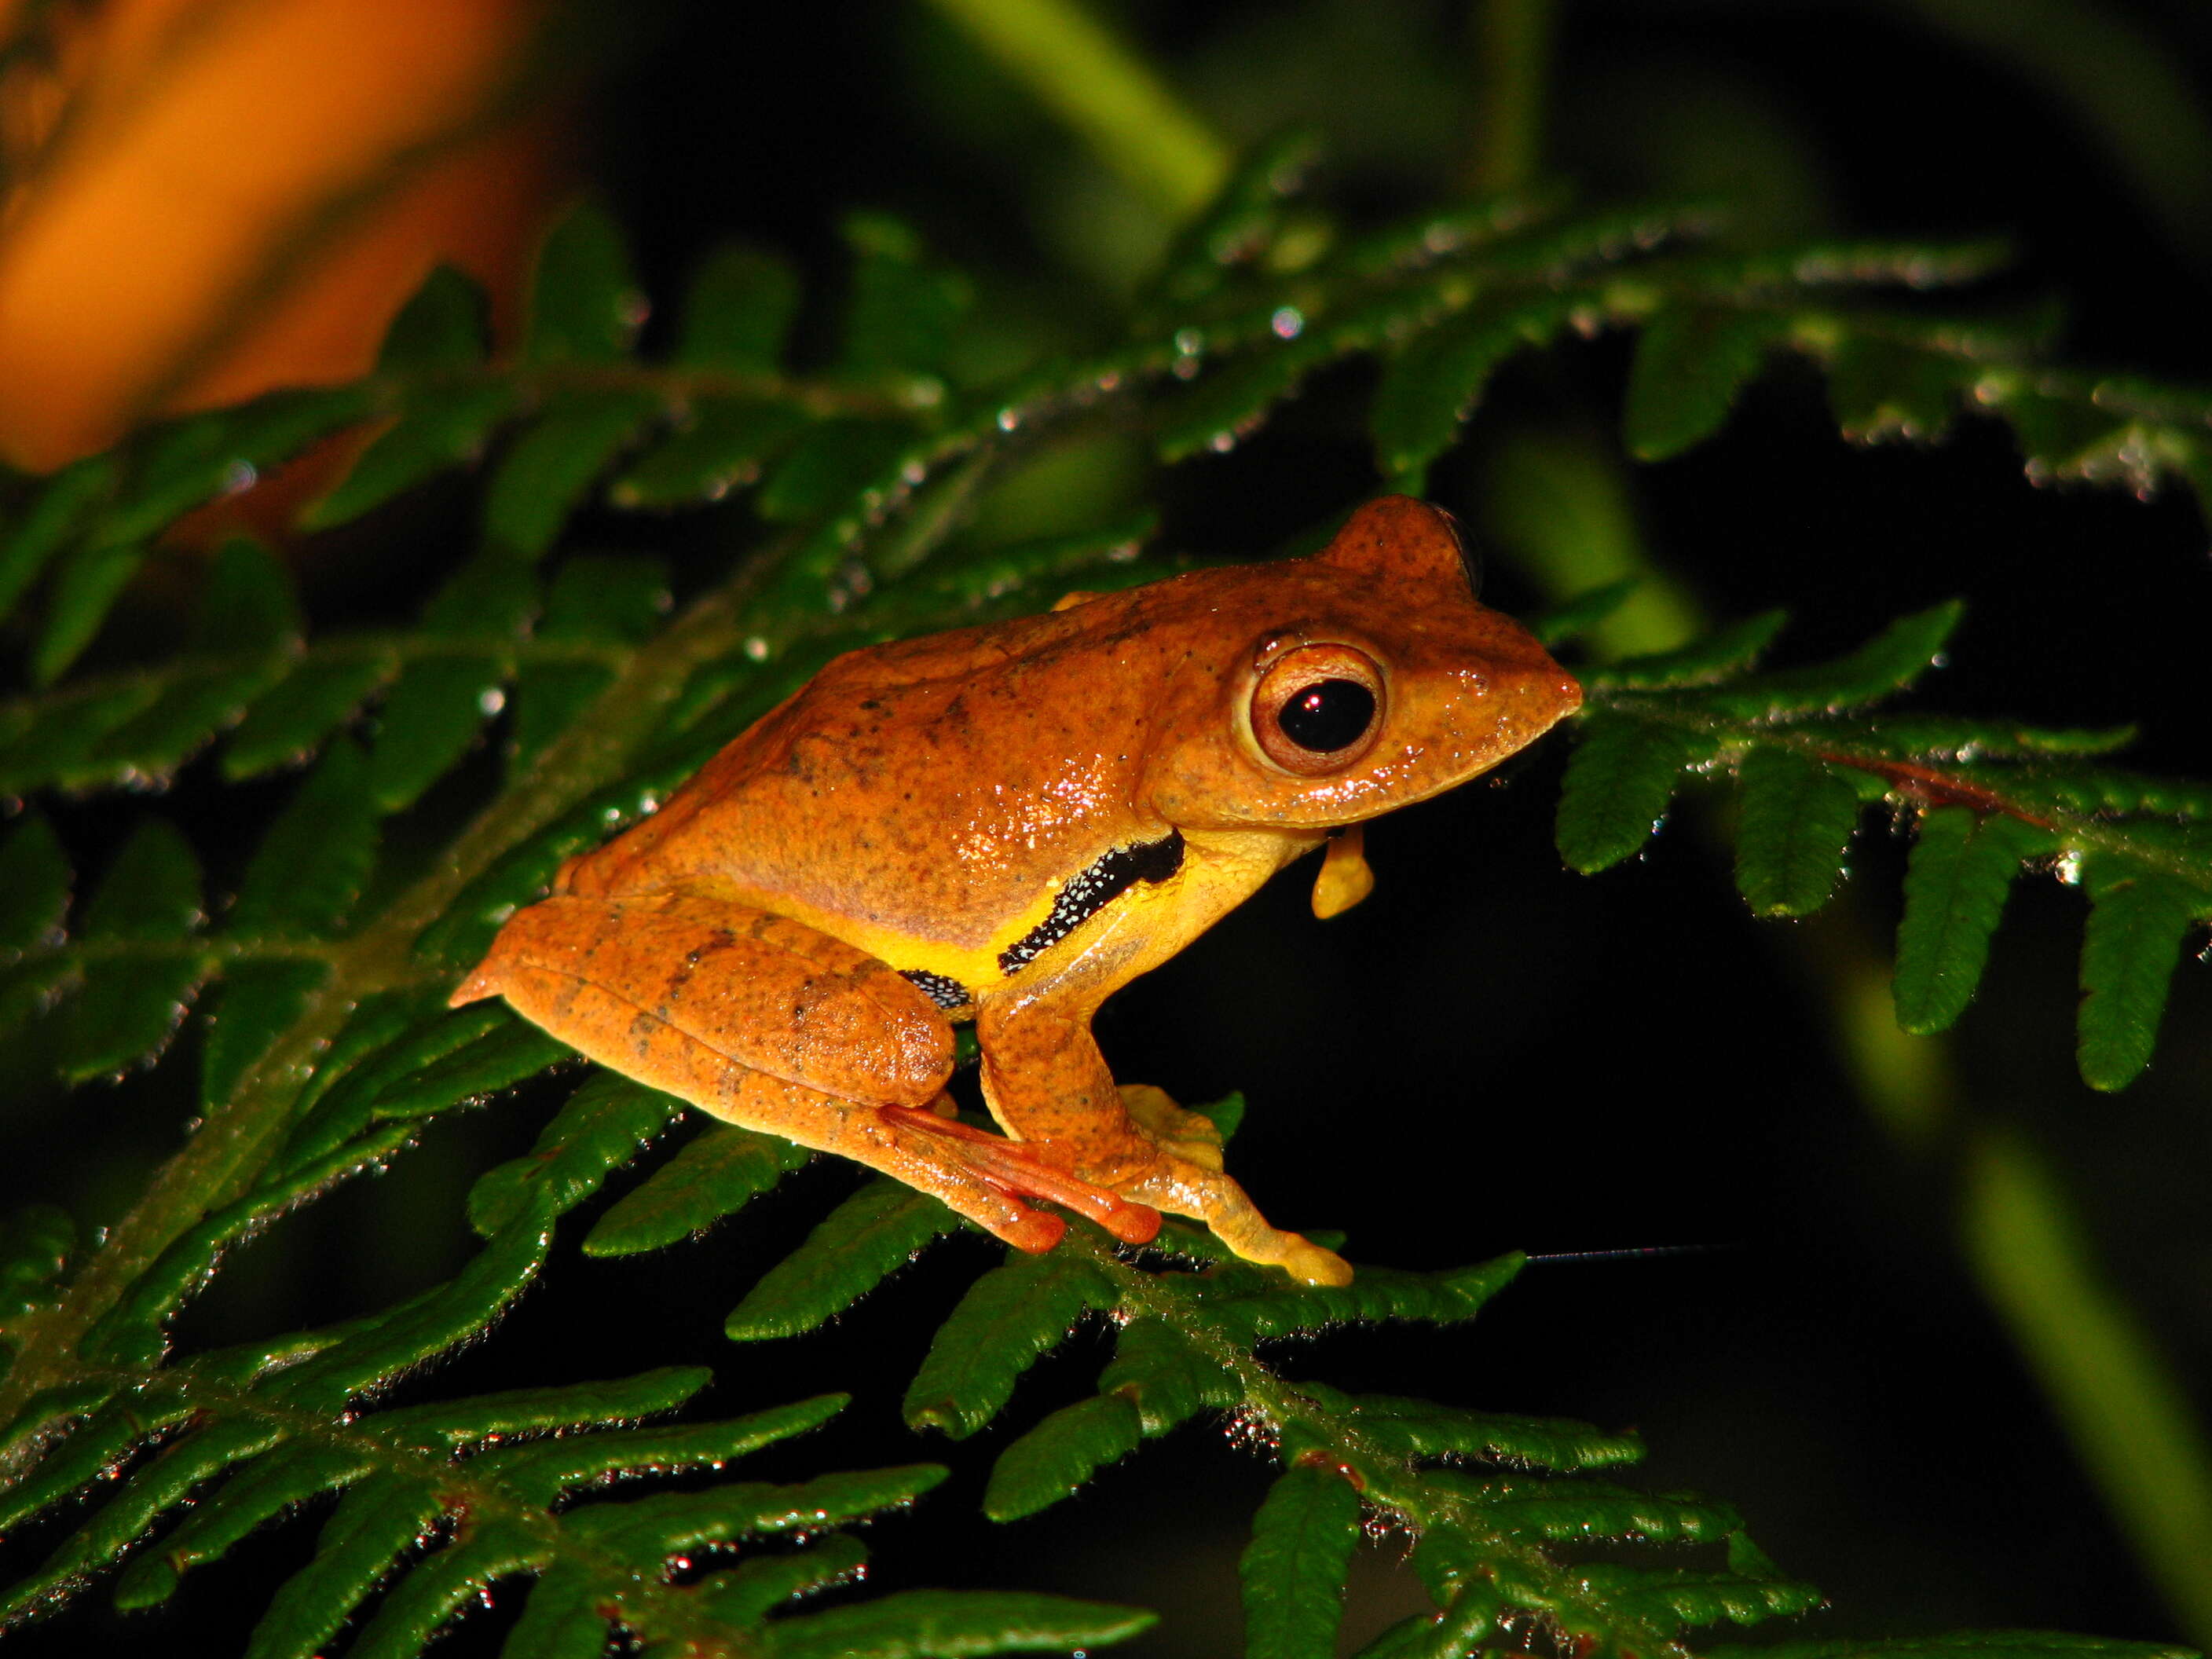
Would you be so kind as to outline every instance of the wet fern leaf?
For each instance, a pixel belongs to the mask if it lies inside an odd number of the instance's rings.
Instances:
[[[774,375],[781,362],[786,337],[800,306],[801,294],[798,276],[788,262],[771,253],[744,246],[726,246],[709,254],[694,276],[685,301],[676,355],[678,362],[738,374]]]
[[[1589,678],[1590,684],[1611,690],[1666,690],[1717,683],[1731,678],[1748,670],[1771,644],[1788,620],[1783,611],[1768,611],[1716,629],[1702,638],[1674,650],[1631,658],[1595,670]]]
[[[32,811],[18,821],[0,842],[0,951],[16,955],[58,942],[69,905],[73,874],[68,857],[45,815]]]
[[[1360,1435],[1386,1454],[1413,1460],[1466,1459],[1566,1474],[1639,1462],[1644,1449],[1636,1435],[1607,1432],[1571,1419],[1543,1419],[1453,1408],[1416,1399],[1343,1394],[1323,1384],[1303,1383],[1318,1401],[1354,1422]]]
[[[1139,317],[1145,323],[1163,319],[1176,309],[1215,293],[1234,273],[1254,266],[1274,246],[1295,210],[1292,201],[1320,152],[1320,142],[1310,131],[1285,133],[1258,147],[1240,165],[1210,205],[1179,237],[1157,280],[1152,302]]]
[[[1718,432],[1741,392],[1760,370],[1767,349],[1784,332],[1781,319],[1758,311],[1684,307],[1663,311],[1639,334],[1627,386],[1623,431],[1629,450],[1640,460],[1658,462],[1680,454]]]
[[[699,1232],[738,1211],[814,1158],[810,1151],[775,1136],[720,1124],[709,1126],[646,1181],[607,1210],[580,1246],[586,1255],[616,1257],[662,1248]]]
[[[1924,813],[1904,880],[1905,908],[1898,935],[1894,994],[1898,1023],[1907,1032],[1927,1036],[1949,1029],[1974,996],[2012,883],[2025,860],[2040,850],[2045,840],[2018,820],[2001,815],[1984,817],[1959,806]]]
[[[1352,1554],[1361,1535],[1361,1504],[1358,1492],[1342,1473],[1317,1462],[1296,1464],[1278,1478],[1259,1510],[1241,1564],[1248,1659],[1333,1659]]]
[[[617,479],[610,489],[610,499],[619,507],[652,509],[717,501],[759,478],[764,467],[784,453],[808,423],[805,413],[782,404],[732,398],[702,399],[676,427]]]
[[[1455,441],[1459,428],[1472,416],[1493,373],[1510,355],[1550,343],[1566,325],[1572,306],[1559,295],[1542,295],[1509,304],[1476,307],[1453,320],[1411,338],[1389,359],[1370,415],[1378,466],[1385,477],[1413,483]]]
[[[206,963],[190,942],[204,921],[198,861],[181,835],[163,819],[148,819],[125,845],[86,908],[81,937],[96,953],[84,965],[82,982],[66,1008],[58,1043],[59,1070],[74,1083],[155,1058],[173,1036],[206,971]]]
[[[531,1153],[488,1171],[471,1188],[468,1206],[470,1222],[480,1235],[489,1236],[532,1207],[542,1205],[550,1214],[563,1214],[595,1194],[610,1172],[625,1164],[678,1119],[686,1109],[681,1101],[611,1073],[601,1073],[578,1088],[543,1133]]]
[[[245,1075],[294,1024],[332,976],[331,964],[321,961],[266,959],[238,962],[224,969],[210,1009],[204,1016],[200,1097],[204,1107],[210,1109],[229,1099]]]
[[[486,1095],[536,1075],[571,1052],[497,1004],[479,1004],[440,1015],[432,1013],[443,997],[434,993],[398,995],[362,1011],[362,1046],[381,1039],[381,1046],[361,1054],[347,1050],[344,1066],[324,1068],[336,1079],[306,1098],[279,1162],[288,1170],[319,1161],[378,1123],[410,1121],[441,1110],[469,1097]]]
[[[562,732],[615,680],[623,655],[648,641],[671,605],[666,566],[659,560],[580,555],[564,562],[550,586],[544,610],[532,636],[542,647],[574,646],[576,654],[565,659],[549,653],[524,659],[515,672],[514,759],[526,763]]]
[[[860,378],[910,374],[934,376],[943,371],[957,326],[972,296],[964,276],[928,258],[915,232],[902,222],[881,214],[857,214],[847,219],[843,235],[854,257],[837,362],[839,370]]]
[[[368,759],[351,742],[333,744],[318,765],[304,777],[247,863],[225,924],[228,932],[246,938],[287,937],[306,939],[326,938],[343,930],[370,877],[378,846],[379,823]]]
[[[521,349],[524,362],[530,364],[575,363],[603,365],[623,361],[646,315],[646,301],[636,285],[622,234],[604,205],[587,199],[570,210],[549,232],[535,265]]]
[[[1585,719],[1564,782],[1557,831],[1559,852],[1569,865],[1586,874],[1595,873],[1640,852],[1666,814],[1683,771],[1710,757],[1715,745],[1698,734],[1593,715]]]
[[[483,510],[484,538],[489,545],[522,558],[538,558],[551,548],[571,515],[620,455],[635,443],[659,409],[659,400],[647,392],[577,390],[555,398],[512,442],[489,479]]]
[[[482,368],[488,351],[485,296],[472,279],[450,266],[440,266],[394,317],[380,350],[378,370],[405,387],[393,422],[367,447],[337,484],[302,514],[301,521],[307,529],[324,529],[353,519],[422,482],[482,453],[496,425],[514,406],[514,392],[500,381],[469,381],[468,375]]]
[[[0,1224],[0,1327],[17,1318],[45,1299],[66,1267],[77,1243],[76,1224],[66,1211],[51,1204],[33,1204],[11,1211]]]
[[[252,703],[225,746],[222,763],[226,777],[234,782],[305,760],[398,672],[396,655],[369,650],[311,657],[277,681]]]
[[[1860,810],[1859,795],[1846,778],[1817,762],[1780,749],[1759,749],[1745,758],[1741,769],[1741,810],[1737,832],[1735,872],[1739,889],[1755,914],[1777,916],[1808,915],[1825,903],[1835,886]]]
[[[1771,720],[1820,713],[1833,713],[1869,703],[1911,685],[1939,656],[1964,612],[1960,602],[1951,601],[1896,620],[1865,645],[1833,662],[1741,678],[1703,694],[1699,706],[1722,716]]]
[[[1618,611],[1639,586],[1633,577],[1595,587],[1524,620],[1524,625],[1546,648],[1554,650],[1580,639]]]
[[[770,521],[793,525],[820,518],[876,483],[915,445],[916,428],[902,421],[851,416],[810,426],[768,477],[757,499],[757,510]]]
[[[1846,339],[1828,366],[1830,400],[1838,426],[1846,437],[1861,441],[1896,439],[1925,441],[1938,438],[1953,422],[1963,378],[1962,366],[1909,345],[1872,335]]]
[[[1010,1255],[1007,1262],[977,1279],[937,1333],[904,1401],[903,1414],[910,1428],[935,1428],[956,1438],[966,1437],[994,1419],[1009,1400],[1017,1382],[1033,1363],[1062,1342],[1087,1311],[1111,1309],[1116,1292],[1085,1256],[1073,1253],[1049,1252],[1037,1256]]]
[[[1099,1392],[1127,1399],[1135,1406],[1143,1433],[1149,1438],[1164,1435],[1206,1409],[1229,1409],[1242,1397],[1238,1378],[1219,1359],[1201,1351],[1190,1336],[1158,1316],[1132,1318],[1116,1331],[1115,1356],[1099,1376]]]
[[[2092,901],[2081,961],[2079,1061],[2083,1079],[2100,1090],[2118,1089],[2132,1080],[2148,1064],[2183,938],[2195,922],[2212,915],[2212,890],[2121,859],[2092,856],[2083,872]]]
[[[1138,1408],[1121,1395],[1103,1393],[1058,1409],[1009,1445],[994,1463],[982,1502],[983,1511],[994,1522],[1013,1522],[1041,1510],[1087,1486],[1100,1468],[1118,1462],[1136,1450],[1146,1431]]]
[[[1304,374],[1333,354],[1328,342],[1323,339],[1284,345],[1262,356],[1237,362],[1206,379],[1171,406],[1163,421],[1156,444],[1161,459],[1171,463],[1203,453],[1224,453],[1259,428],[1273,405],[1291,394]]]
[[[537,606],[536,585],[511,560],[495,553],[480,556],[457,573],[426,610],[424,625],[432,636],[450,645],[449,652],[425,655],[407,665],[385,697],[370,754],[370,793],[380,811],[402,810],[453,767],[475,742],[485,721],[501,708],[512,643]]]
[[[1156,1622],[1155,1614],[1136,1608],[1017,1592],[916,1590],[901,1592],[859,1606],[835,1608],[802,1619],[775,1621],[772,1626],[777,1659],[924,1659],[924,1656],[959,1656],[1030,1652],[1061,1653],[1117,1643],[1141,1632]]]
[[[24,593],[36,583],[52,561],[88,523],[117,486],[116,458],[101,453],[83,459],[58,471],[42,487],[0,541],[0,616],[9,615]]]
[[[725,1332],[735,1341],[799,1335],[847,1309],[934,1240],[961,1227],[959,1218],[937,1200],[885,1177],[872,1178],[816,1227],[804,1244],[761,1279],[729,1317]]]
[[[145,544],[96,540],[82,544],[64,556],[56,573],[44,621],[29,659],[32,682],[41,688],[53,684],[88,647],[130,580],[136,575],[149,550]]]
[[[138,781],[165,777],[220,731],[235,722],[252,702],[286,672],[301,628],[286,572],[266,550],[252,542],[234,539],[220,551],[199,604],[200,614],[183,662],[149,704],[106,736],[88,757],[94,763],[112,766],[118,780]]]

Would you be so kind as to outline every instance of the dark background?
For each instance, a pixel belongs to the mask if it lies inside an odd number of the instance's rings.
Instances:
[[[1834,1599],[1818,1633],[1912,1633],[1972,1624],[2176,1635],[1958,1257],[1950,1147],[1907,1158],[1856,1099],[1829,1009],[1835,977],[1887,952],[1903,848],[1870,834],[1838,905],[1812,922],[1753,924],[1734,894],[1715,801],[1680,811],[1643,860],[1591,879],[1563,872],[1549,837],[1563,745],[1556,739],[1505,774],[1372,827],[1376,895],[1340,921],[1314,922],[1297,871],[1104,1011],[1098,1030],[1118,1073],[1198,1101],[1240,1087],[1252,1104],[1231,1167],[1283,1225],[1344,1227],[1357,1261],[1431,1267],[1495,1255],[1695,1247],[1685,1254],[1539,1262],[1470,1329],[1346,1334],[1283,1358],[1340,1384],[1641,1428],[1652,1449],[1639,1480],[1735,1501],[1772,1555]],[[1563,9],[1549,152],[1593,196],[1715,191],[1751,204],[1735,234],[2013,234],[2024,258],[1987,302],[2062,296],[2070,358],[2202,379],[2211,221],[2162,219],[2079,105],[1942,21],[1969,6],[1594,1]],[[1850,646],[1893,615],[1959,592],[1972,608],[1923,706],[2087,725],[2139,720],[2146,768],[2207,775],[2205,527],[2188,501],[2029,487],[2001,429],[1971,424],[1934,449],[1844,445],[1809,373],[1782,370],[1759,385],[1719,441],[1631,479],[1650,550],[1719,617],[1788,606],[1790,659]],[[1081,341],[1157,232],[1066,136],[922,7],[834,0],[777,10],[662,1],[600,40],[588,83],[587,169],[637,240],[649,287],[665,295],[706,248],[732,234],[789,251],[834,288],[841,214],[866,205],[908,216],[1030,339]],[[1006,1421],[963,1451],[905,1435],[896,1406],[930,1331],[989,1251],[957,1240],[816,1340],[732,1349],[721,1316],[853,1176],[820,1165],[709,1238],[631,1262],[588,1263],[571,1251],[494,1336],[417,1388],[444,1393],[709,1363],[720,1413],[866,1380],[837,1440],[763,1455],[761,1474],[948,1456],[957,1478],[917,1514],[873,1528],[877,1583],[1027,1586],[1152,1605],[1169,1619],[1128,1653],[1218,1654],[1236,1643],[1234,1560],[1268,1472],[1212,1426],[1188,1429],[1038,1519],[997,1528],[975,1515],[988,1452],[1085,1387],[1105,1343],[1086,1332],[1025,1382]],[[2042,881],[2017,890],[1982,998],[1951,1041],[1961,1124],[2015,1125],[2060,1168],[2111,1283],[2163,1345],[2201,1410],[2209,1407],[2212,977],[2185,963],[2151,1073],[2116,1097],[2087,1091],[2071,1062],[2081,896]],[[1239,142],[1306,119],[1337,139],[1322,194],[1370,215],[1434,200],[1465,181],[1474,59],[1465,7],[1386,0],[1197,4],[1102,6],[1221,131]],[[459,1200],[476,1172],[526,1147],[565,1083],[441,1122],[387,1177],[355,1184],[240,1253],[179,1335],[217,1340],[377,1306],[451,1273],[470,1249]],[[1188,463],[1157,480],[1168,552],[1261,556],[1373,489],[1354,370],[1232,455]],[[21,1189],[102,1216],[175,1141],[185,1066],[21,1110],[6,1157]],[[1436,498],[1480,525],[1483,454],[1516,430],[1609,439],[1626,352],[1604,341],[1518,368],[1431,483]],[[192,1579],[173,1613],[129,1621],[97,1611],[12,1638],[27,1653],[243,1638],[270,1571],[305,1558],[312,1529],[287,1528]],[[2177,3],[2062,9],[2130,30],[2212,102],[2212,12]],[[1362,1565],[1346,1633],[1361,1640],[1417,1602],[1389,1543]],[[266,806],[188,778],[172,804],[222,866],[229,816]],[[92,801],[61,820],[93,862],[120,820]],[[1530,578],[1501,558],[1492,595],[1510,610],[1535,603]],[[505,1620],[490,1617],[445,1650],[488,1650]],[[358,591],[331,575],[319,602],[338,620]]]

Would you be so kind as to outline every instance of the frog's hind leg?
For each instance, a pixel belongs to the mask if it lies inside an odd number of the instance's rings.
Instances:
[[[1065,1223],[1021,1201],[1039,1197],[1086,1214],[1118,1236],[1140,1242],[1158,1229],[1157,1212],[1024,1157],[1018,1147],[941,1117],[954,1049],[949,1021],[917,988],[880,961],[790,919],[694,896],[670,895],[631,901],[560,896],[517,914],[452,1000],[457,1004],[498,994],[528,1018],[601,1063],[730,1121],[862,1162],[934,1196],[993,1234],[1025,1251],[1048,1249],[1063,1234]]]
[[[1212,1125],[1149,1085],[1117,1086],[1082,1016],[1054,1011],[1043,999],[987,1000],[978,1016],[984,1091],[994,1115],[1010,1133],[1037,1147],[1082,1180],[1106,1186],[1133,1202],[1202,1220],[1237,1256],[1283,1268],[1291,1277],[1310,1285],[1349,1284],[1352,1271],[1340,1257],[1297,1234],[1272,1226],[1235,1180],[1224,1173],[1220,1139]]]

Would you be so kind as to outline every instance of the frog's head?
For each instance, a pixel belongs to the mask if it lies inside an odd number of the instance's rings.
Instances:
[[[1450,515],[1408,496],[1387,496],[1362,506],[1322,551],[1303,560],[1217,573],[1208,609],[1221,659],[1188,661],[1166,690],[1170,716],[1146,767],[1146,794],[1166,822],[1194,830],[1266,826],[1318,829],[1359,822],[1464,782],[1517,751],[1581,705],[1581,689],[1522,626],[1476,601],[1474,565]]]

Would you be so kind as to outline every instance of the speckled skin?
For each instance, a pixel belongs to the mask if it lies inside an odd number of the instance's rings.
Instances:
[[[1579,689],[1521,627],[1474,599],[1450,521],[1421,502],[1390,496],[1363,507],[1323,552],[1300,561],[1202,571],[1108,596],[1076,595],[1053,613],[858,651],[841,658],[723,750],[653,817],[565,868],[552,897],[515,915],[454,1000],[497,994],[592,1057],[730,1119],[870,1163],[929,1191],[1018,1247],[1048,1249],[1064,1224],[1022,1201],[1037,1196],[1079,1210],[1126,1239],[1150,1237],[1159,1207],[1204,1218],[1234,1250],[1312,1282],[1343,1283],[1350,1270],[1333,1254],[1267,1225],[1221,1165],[1209,1126],[1151,1088],[1117,1089],[1088,1030],[1103,997],[1172,954],[1328,833],[1462,783],[1522,747],[1579,705]],[[1352,647],[1376,666],[1382,690],[1371,742],[1340,768],[1303,776],[1272,762],[1254,732],[1254,696],[1270,663],[1316,643]],[[1038,938],[1060,891],[1119,850],[1150,847],[1179,835],[1180,866],[1127,886],[1074,928],[1007,969],[1007,947]],[[987,1102],[1013,1144],[948,1121],[952,1017],[975,1019]],[[950,1016],[902,975],[913,971],[967,990]],[[1364,891],[1339,867],[1331,891]]]

